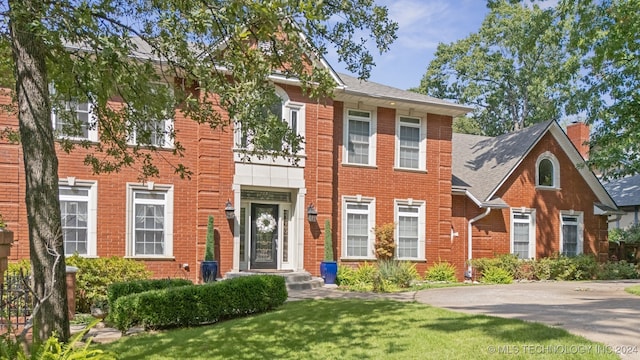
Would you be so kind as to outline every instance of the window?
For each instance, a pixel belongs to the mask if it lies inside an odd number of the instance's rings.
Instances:
[[[173,131],[173,120],[169,119],[163,120],[150,120],[133,129],[133,131],[130,137],[130,141],[132,144],[147,145],[158,147],[169,148],[173,146],[171,135]]]
[[[559,182],[559,165],[557,160],[553,154],[549,152],[546,152],[539,156],[536,166],[537,167],[536,176],[536,183],[537,187],[544,188],[549,188],[556,189],[560,187]]]
[[[511,253],[517,255],[521,259],[526,259],[535,258],[535,210],[523,209],[511,209]]]
[[[345,137],[344,141],[346,145],[345,158],[347,163],[351,164],[370,165],[375,165],[375,139],[373,135],[376,131],[375,126],[375,118],[372,111],[356,110],[349,109],[346,113],[345,130]]]
[[[295,135],[304,137],[305,126],[304,121],[304,104],[290,101],[286,92],[280,88],[276,87],[276,93],[279,99],[269,107],[263,109],[264,116],[273,115],[285,122]],[[253,150],[252,139],[253,135],[250,130],[244,130],[239,127],[239,123],[235,123],[238,127],[236,133],[236,147],[248,150]],[[268,150],[279,150],[286,149],[287,144],[283,145],[281,141],[276,141],[278,143],[270,144]],[[300,143],[302,154],[304,151],[304,142]]]
[[[583,236],[582,213],[576,213],[571,211],[569,212],[563,212],[560,214],[561,218],[561,232],[560,253],[565,256],[572,257],[581,254],[583,250]]]
[[[156,108],[159,105],[155,105],[152,110],[152,106],[140,106],[135,112],[131,109],[131,117],[135,119],[135,124],[129,136],[129,143],[135,145],[151,146],[165,148],[173,148],[174,126],[174,104],[171,100],[173,99],[172,90],[167,83],[155,83],[150,86],[149,91],[158,98],[167,100],[166,104],[162,104],[160,109]]]
[[[407,201],[396,201],[397,246],[396,255],[397,259],[420,260],[425,260],[425,252],[424,248],[425,242],[425,216],[424,203],[411,200]]]
[[[93,113],[93,108],[91,104],[87,102],[67,101],[63,101],[58,108],[54,107],[52,113],[52,124],[57,136],[77,140],[83,140],[98,141],[97,121]]]
[[[61,213],[61,221],[65,255],[69,256],[77,253],[82,256],[96,256],[96,219],[97,209],[96,182],[75,181],[73,178],[68,178],[72,180],[60,179],[59,193],[59,197]]]
[[[154,185],[150,182],[148,186],[128,184],[128,255],[136,257],[171,257],[173,241],[173,186]]]
[[[418,118],[400,116],[397,121],[396,134],[396,167],[406,169],[426,170],[426,122]]]
[[[343,223],[344,253],[347,258],[355,258],[370,259],[374,258],[373,247],[374,238],[372,232],[375,222],[374,203],[374,199],[364,199],[358,197],[354,198],[345,198],[343,201]]]

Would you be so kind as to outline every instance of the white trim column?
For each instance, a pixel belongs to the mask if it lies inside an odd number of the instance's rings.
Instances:
[[[304,271],[304,260],[305,224],[307,219],[306,212],[306,195],[307,191],[306,188],[300,188],[298,192],[295,209],[296,231],[295,229],[296,252],[295,267],[296,271]]]
[[[239,260],[240,252],[240,228],[241,190],[241,186],[237,184],[232,185],[233,197],[233,204],[235,211],[235,215],[233,221],[233,266],[231,272],[239,272],[240,258]]]

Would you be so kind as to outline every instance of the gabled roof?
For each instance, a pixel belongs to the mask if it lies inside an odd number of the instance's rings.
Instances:
[[[610,182],[604,184],[605,188],[616,203],[620,207],[640,205],[640,175],[636,175],[610,181]]]
[[[615,203],[594,174],[587,167],[581,155],[556,121],[551,121],[536,124],[519,131],[506,134],[496,137],[491,137],[454,133],[452,137],[452,155],[453,159],[452,170],[452,184],[467,191],[478,205],[484,207],[502,207],[502,200],[494,196],[508,178],[516,169],[545,134],[550,133],[556,140],[597,197],[600,204],[607,208],[616,209]]]
[[[390,108],[401,108],[410,110],[423,111],[439,114],[454,116],[458,116],[463,115],[473,110],[473,108],[453,103],[425,95],[410,91],[403,90],[374,82],[361,80],[348,74],[339,73],[338,75],[344,85],[338,87],[334,93],[336,99],[341,101],[352,102],[365,101],[370,104]]]

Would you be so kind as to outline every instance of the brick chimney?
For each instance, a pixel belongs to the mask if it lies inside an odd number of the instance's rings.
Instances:
[[[588,160],[589,156],[589,147],[588,142],[590,138],[590,129],[588,125],[583,122],[577,121],[570,124],[566,127],[567,136],[585,160]]]

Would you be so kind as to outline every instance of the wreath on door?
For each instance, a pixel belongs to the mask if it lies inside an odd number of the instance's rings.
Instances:
[[[272,215],[268,213],[263,213],[257,218],[256,223],[256,227],[259,233],[266,233],[273,232],[275,229],[276,225],[276,221]]]

